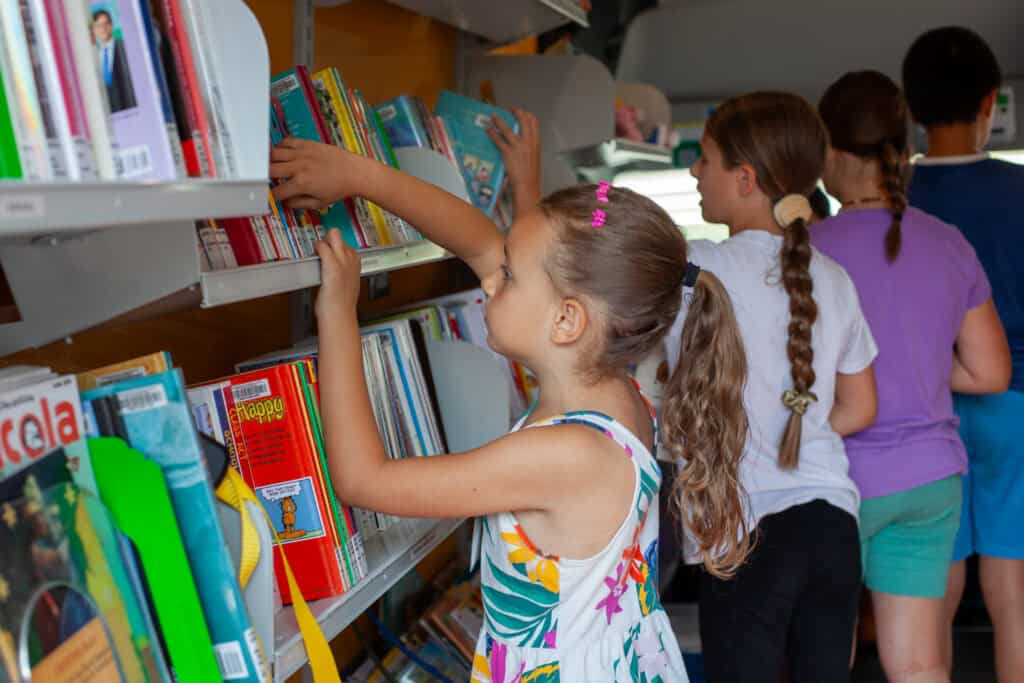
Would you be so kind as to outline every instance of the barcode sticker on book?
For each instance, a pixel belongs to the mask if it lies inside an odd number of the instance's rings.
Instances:
[[[249,651],[250,656],[256,667],[259,683],[266,683],[267,679],[267,674],[262,664],[264,660],[261,644],[253,628],[250,628],[245,631],[245,638]]]
[[[236,641],[214,644],[214,649],[221,675],[224,680],[246,679],[249,674],[240,643]]]
[[[115,150],[115,167],[118,177],[129,178],[150,173],[153,169],[149,147],[144,144],[123,149]]]
[[[130,414],[163,407],[169,404],[164,386],[160,384],[121,392],[116,395],[122,414]]]
[[[138,378],[146,375],[146,368],[142,366],[138,366],[133,368],[103,376],[96,377],[96,386],[100,387],[119,383],[126,380]]]
[[[232,394],[235,402],[240,403],[245,401],[268,397],[271,395],[270,385],[268,380],[262,379],[232,387]]]
[[[287,94],[287,93],[300,87],[298,79],[295,75],[290,74],[277,80],[271,84],[271,95],[276,98],[279,98]]]

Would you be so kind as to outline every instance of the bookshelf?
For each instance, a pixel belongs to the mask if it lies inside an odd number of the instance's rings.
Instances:
[[[475,448],[496,438],[508,431],[509,399],[508,375],[490,351],[462,342],[427,341],[427,350],[442,419],[450,452],[460,452]],[[363,536],[369,570],[367,576],[347,594],[309,603],[328,640],[338,635],[463,523],[462,519],[407,519],[381,532]],[[275,618],[274,681],[279,683],[303,667],[307,660],[292,608],[288,607],[279,611]]]
[[[392,3],[419,14],[429,16],[496,44],[508,43],[530,35],[541,33],[568,23],[574,23],[580,26],[588,26],[587,12],[581,7],[579,0],[503,0],[499,2],[482,2],[478,0],[388,0]],[[336,4],[329,0],[317,0],[317,5]]]

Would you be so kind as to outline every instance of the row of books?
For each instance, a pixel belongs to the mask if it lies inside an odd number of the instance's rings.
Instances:
[[[0,180],[31,181],[79,181],[102,180],[165,181],[187,177],[234,177],[235,155],[218,84],[227,79],[210,41],[224,38],[210,35],[209,6],[205,0],[21,0],[0,3]]]
[[[298,349],[238,364],[235,375],[189,387],[164,352],[74,376],[57,376],[46,368],[16,366],[0,370],[0,511],[23,522],[8,524],[0,566],[0,585],[14,597],[0,601],[0,681],[20,683],[22,648],[31,647],[33,680],[88,680],[85,669],[125,671],[126,680],[168,683],[174,680],[266,680],[266,639],[259,632],[273,622],[273,608],[241,586],[223,526],[224,506],[213,494],[231,466],[254,492],[282,551],[274,553],[266,593],[275,582],[281,602],[291,603],[282,556],[286,557],[306,600],[334,596],[352,590],[368,572],[363,536],[384,530],[393,522],[387,517],[342,506],[333,492],[322,435],[315,349]],[[401,316],[363,329],[367,376],[377,420],[390,457],[421,457],[446,451],[421,322],[414,316]],[[55,611],[28,646],[19,637],[20,624],[35,610],[40,589]],[[75,662],[60,679],[49,675],[68,657]],[[43,585],[61,581],[61,593]]]
[[[271,79],[270,141],[273,146],[287,136],[328,143],[400,169],[394,148],[415,147],[433,150],[451,163],[460,175],[474,204],[506,228],[512,221],[508,201],[500,202],[505,176],[501,155],[486,133],[493,115],[502,116],[514,130],[519,125],[511,114],[490,105],[446,91],[440,94],[435,115],[418,98],[402,96],[373,108],[358,89],[347,87],[338,69],[330,67],[311,74],[305,66],[300,65]],[[217,270],[315,256],[315,240],[322,238],[325,230],[337,229],[352,248],[369,249],[396,246],[422,240],[422,236],[405,221],[362,197],[347,198],[322,211],[293,210],[269,197],[267,215],[201,221],[197,226],[204,269]]]

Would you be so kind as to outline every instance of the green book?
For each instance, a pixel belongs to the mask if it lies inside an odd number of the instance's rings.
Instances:
[[[23,175],[13,125],[11,118],[12,113],[7,102],[2,72],[0,72],[0,179],[21,179]]]

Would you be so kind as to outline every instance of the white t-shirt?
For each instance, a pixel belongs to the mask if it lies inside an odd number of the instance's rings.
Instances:
[[[721,243],[698,241],[689,242],[689,260],[721,279],[732,301],[748,360],[748,376],[743,399],[749,422],[749,431],[739,476],[749,498],[748,519],[751,530],[762,517],[820,498],[858,518],[859,492],[848,474],[848,463],[842,438],[832,430],[828,419],[834,403],[836,373],[853,374],[866,370],[877,354],[877,347],[862,312],[854,285],[842,266],[814,249],[810,265],[814,297],[820,311],[811,333],[816,380],[811,389],[818,397],[803,418],[799,467],[785,471],[778,466],[778,447],[790,412],[780,400],[784,391],[793,387],[786,349],[790,301],[781,282],[779,260],[782,237],[760,230],[746,230]],[[679,361],[679,345],[690,292],[684,290],[684,307],[666,337],[666,354],[672,370]],[[700,559],[687,552],[688,562]]]

